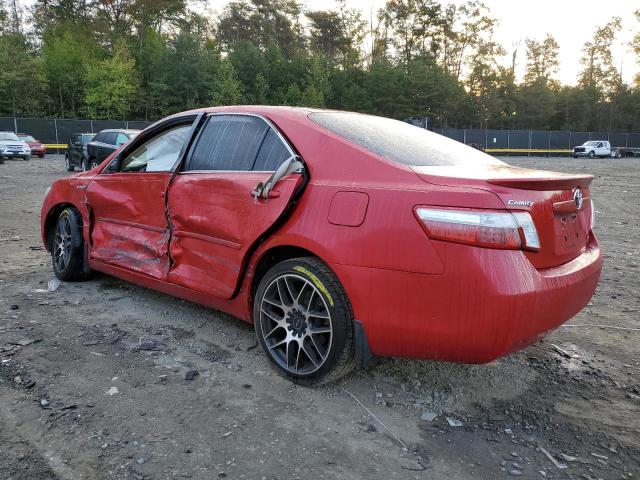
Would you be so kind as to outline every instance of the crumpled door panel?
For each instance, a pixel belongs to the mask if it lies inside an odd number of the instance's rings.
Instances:
[[[88,186],[86,196],[93,219],[90,247],[90,258],[146,274],[158,279],[166,279],[169,266],[168,245],[170,235],[166,217],[165,196],[171,173],[140,172],[142,173],[131,173],[99,174]]]

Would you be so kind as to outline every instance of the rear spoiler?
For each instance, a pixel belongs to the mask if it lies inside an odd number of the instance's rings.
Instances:
[[[485,180],[490,184],[519,189],[544,191],[547,190],[567,190],[577,187],[588,188],[594,178],[592,175],[558,175],[560,176],[540,177],[532,177],[492,178]]]

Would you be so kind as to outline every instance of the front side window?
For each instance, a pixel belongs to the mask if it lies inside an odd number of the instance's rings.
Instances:
[[[82,141],[83,145],[85,145],[91,141],[94,137],[94,135],[92,134],[88,135],[83,135],[82,137]]]
[[[191,126],[189,125],[182,125],[169,130],[162,133],[140,146],[132,153],[123,159],[120,166],[120,171],[125,172],[150,172],[155,171],[162,172],[171,171],[177,160],[182,149],[188,138]]]
[[[115,145],[117,134],[116,132],[105,132],[105,133],[101,135],[101,137],[100,141],[106,144],[113,145]]]

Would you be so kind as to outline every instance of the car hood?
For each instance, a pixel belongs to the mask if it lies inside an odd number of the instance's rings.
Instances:
[[[19,145],[23,147],[27,147],[29,146],[26,142],[18,140],[14,141],[15,140],[0,140],[0,146],[4,146],[9,144],[12,145]]]

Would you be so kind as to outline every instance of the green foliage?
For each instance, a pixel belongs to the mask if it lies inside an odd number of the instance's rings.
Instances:
[[[524,41],[526,71],[521,81],[515,77],[518,46],[509,53],[493,39],[496,20],[481,0],[441,1],[433,0],[389,0],[372,19],[339,0],[333,10],[304,9],[298,0],[232,0],[216,19],[187,10],[187,0],[32,0],[30,9],[13,10],[0,1],[0,115],[157,119],[178,111],[211,105],[245,104],[277,104],[353,110],[402,119],[416,115],[434,118],[435,126],[640,131],[640,75],[632,86],[624,84],[610,54],[622,25],[617,17],[598,28],[584,46],[580,60],[582,69],[576,86],[564,86],[554,79],[559,67],[558,45],[552,36]],[[640,14],[638,10],[630,47],[640,61]]]
[[[122,45],[117,45],[114,50],[113,56],[89,64],[87,69],[85,93],[86,109],[89,116],[93,118],[123,118],[130,110],[130,106],[138,90],[139,82],[134,62],[128,50]]]

